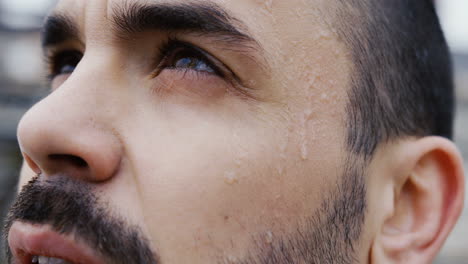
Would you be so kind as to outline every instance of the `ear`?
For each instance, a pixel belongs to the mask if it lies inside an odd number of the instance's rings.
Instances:
[[[460,153],[452,142],[444,138],[432,136],[414,140],[409,140],[402,143],[405,147],[397,148],[396,155],[400,154],[406,159],[398,159],[399,164],[392,164],[399,166],[398,175],[391,175],[392,180],[388,181],[393,189],[393,206],[388,206],[384,215],[380,230],[372,246],[370,259],[372,263],[430,263],[437,254],[456,222],[463,208],[464,192],[464,181],[463,164]]]

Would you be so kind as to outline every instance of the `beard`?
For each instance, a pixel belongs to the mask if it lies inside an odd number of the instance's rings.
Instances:
[[[7,238],[10,228],[15,221],[19,221],[31,224],[43,224],[50,225],[55,232],[65,235],[73,235],[94,249],[107,263],[124,264],[160,263],[157,254],[151,250],[148,241],[139,229],[127,223],[121,218],[105,209],[88,184],[66,177],[57,177],[53,180],[46,180],[42,181],[37,176],[24,187],[11,208],[5,222],[5,253],[7,264],[12,262],[12,253],[7,242]],[[365,217],[366,205],[365,167],[362,162],[348,160],[344,169],[344,174],[334,188],[323,201],[319,209],[304,221],[300,222],[295,232],[276,236],[266,244],[264,238],[253,237],[251,248],[244,257],[219,259],[213,262],[235,264],[300,263],[349,264],[358,262],[356,251]]]
[[[253,238],[254,244],[247,256],[239,260],[226,259],[220,263],[229,264],[270,264],[275,263],[288,264],[292,263],[323,264],[348,264],[359,263],[358,248],[367,210],[365,178],[367,163],[363,158],[348,157],[345,163],[344,172],[342,176],[338,178],[334,188],[327,195],[319,208],[303,221],[298,223],[294,232],[281,235],[266,243],[264,237]]]
[[[31,224],[43,224],[50,225],[55,232],[65,235],[74,235],[80,240],[96,250],[98,254],[108,263],[125,264],[158,263],[156,255],[151,250],[149,244],[142,234],[139,229],[128,224],[117,216],[112,214],[102,207],[98,207],[100,203],[88,184],[73,179],[69,177],[55,177],[58,179],[41,181],[39,177],[35,177],[24,187],[8,213],[5,223],[4,237],[5,253],[7,264],[12,262],[12,252],[8,245],[7,238],[10,229],[15,220]]]

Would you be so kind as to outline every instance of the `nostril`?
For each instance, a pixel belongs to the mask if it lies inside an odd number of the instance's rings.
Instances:
[[[51,154],[47,156],[51,161],[59,163],[66,163],[74,167],[81,168],[86,168],[88,167],[88,163],[83,159],[77,156],[72,155],[58,154]]]
[[[25,153],[22,153],[24,158],[24,159],[30,168],[33,170],[36,175],[40,175],[42,172],[42,171],[38,165],[32,160],[30,156]]]

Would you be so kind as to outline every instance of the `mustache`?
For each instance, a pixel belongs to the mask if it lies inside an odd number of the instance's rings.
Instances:
[[[110,213],[105,207],[99,206],[100,200],[94,195],[90,185],[67,177],[57,177],[53,180],[41,180],[38,175],[25,185],[13,204],[7,216],[4,226],[5,255],[8,263],[12,262],[12,252],[8,245],[7,239],[10,228],[15,221],[19,221],[31,224],[49,224],[55,232],[65,235],[73,234],[94,249],[109,263],[159,263],[157,256],[151,250],[148,242],[137,227],[128,224],[120,218]]]

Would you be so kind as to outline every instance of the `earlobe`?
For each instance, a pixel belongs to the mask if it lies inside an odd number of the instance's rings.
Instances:
[[[430,136],[401,144],[409,144],[413,157],[404,162],[401,166],[408,169],[401,171],[402,175],[395,175],[393,211],[388,214],[381,226],[381,230],[372,248],[371,263],[430,263],[440,249],[459,216],[463,207],[464,191],[464,177],[461,156],[453,143],[445,138]],[[407,150],[408,145],[400,150]]]

